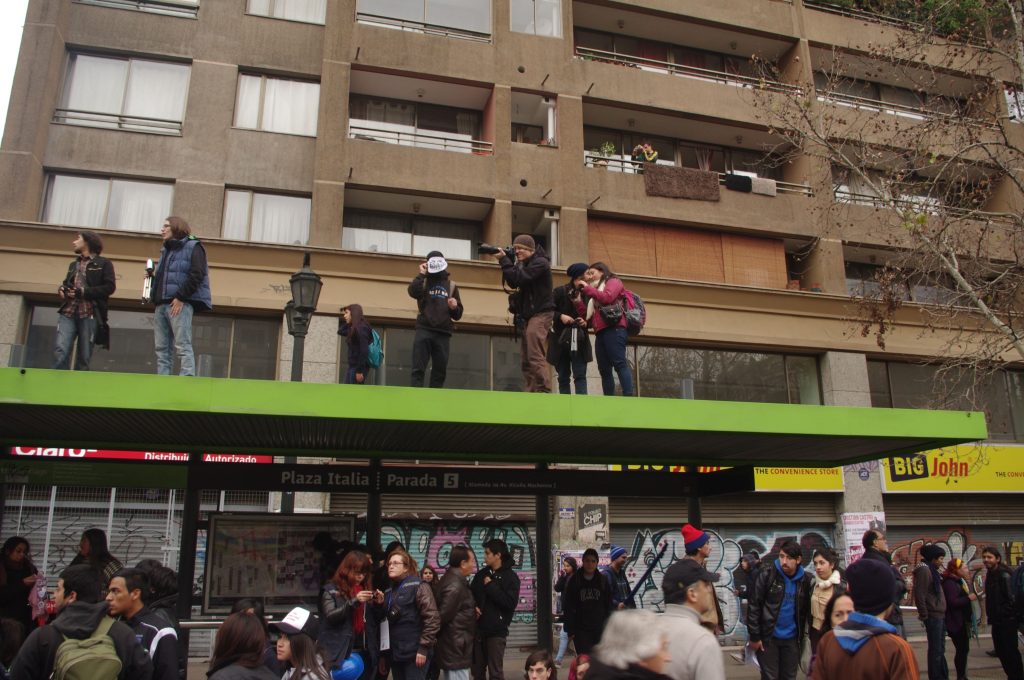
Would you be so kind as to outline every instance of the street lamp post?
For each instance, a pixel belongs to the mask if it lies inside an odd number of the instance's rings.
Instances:
[[[302,268],[290,277],[292,297],[285,306],[285,315],[288,333],[293,337],[293,346],[291,376],[291,381],[302,382],[304,355],[304,341],[310,325],[312,316],[316,309],[323,283],[321,277],[310,269],[310,253],[305,251]],[[294,492],[283,492],[280,512],[287,514],[294,512]],[[295,463],[295,457],[287,456],[285,462],[291,464]]]

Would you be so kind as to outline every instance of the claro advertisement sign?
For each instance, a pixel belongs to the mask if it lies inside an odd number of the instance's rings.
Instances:
[[[1024,492],[1024,447],[982,444],[950,447],[917,454],[894,456],[882,460],[884,485],[887,493],[912,492],[943,492],[954,491],[977,492]]]
[[[72,460],[107,460],[175,462],[188,463],[188,453],[178,452],[130,451],[74,448],[20,447],[14,447],[10,450],[12,456],[19,457]],[[203,462],[226,463],[271,464],[274,457],[266,455],[237,454],[203,453]]]

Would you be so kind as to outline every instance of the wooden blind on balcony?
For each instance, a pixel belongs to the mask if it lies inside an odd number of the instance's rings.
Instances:
[[[744,285],[781,289],[786,287],[786,270],[784,246],[781,240],[690,229],[664,225],[592,217],[588,222],[590,261],[605,261],[616,273],[650,275],[667,278]]]

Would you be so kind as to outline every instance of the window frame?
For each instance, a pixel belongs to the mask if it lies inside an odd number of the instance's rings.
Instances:
[[[224,193],[224,206],[222,212],[222,216],[220,237],[233,242],[244,243],[262,243],[292,246],[297,245],[292,242],[257,240],[252,237],[254,204],[256,195],[262,195],[304,199],[309,202],[309,215],[306,227],[306,237],[303,246],[307,246],[310,238],[310,232],[313,222],[312,197],[303,195],[280,192],[262,191],[244,187],[226,186]],[[227,221],[228,201],[229,192],[246,193],[248,197],[246,227],[246,235],[244,239],[239,239],[224,235],[224,229]]]
[[[151,58],[144,56],[124,56],[76,50],[70,50],[67,55],[59,103],[52,117],[52,122],[59,124],[136,133],[170,136],[181,136],[189,99],[192,70],[192,63],[167,59]],[[184,99],[181,104],[181,120],[171,118],[156,118],[140,116],[132,116],[125,113],[125,108],[128,103],[133,71],[136,62],[184,66],[187,70]],[[120,110],[116,112],[107,112],[103,111],[89,112],[67,108],[67,100],[73,79],[74,63],[77,58],[83,57],[128,63],[121,92]],[[95,123],[108,122],[112,125],[93,124],[89,125],[67,119],[67,113],[84,113],[96,116],[108,116],[112,120],[106,121],[101,118],[88,119]],[[147,126],[146,121],[157,123],[166,123],[166,129],[161,129],[161,125]]]
[[[378,252],[378,254],[417,257],[414,251],[417,233],[416,229],[417,219],[446,221],[455,225],[472,226],[476,233],[476,238],[470,240],[470,254],[474,253],[482,238],[483,223],[477,221],[427,215],[422,216],[417,213],[401,213],[386,211],[380,211],[361,208],[346,208],[343,213],[342,221],[341,248],[348,252]],[[372,230],[384,233],[408,233],[410,246],[408,252],[378,251],[371,251],[348,248],[344,246],[344,235],[347,228]],[[346,224],[351,213],[360,213],[375,216],[385,216],[399,218],[405,222],[410,228],[410,232],[400,232],[389,229],[377,229]],[[472,258],[465,260],[452,256],[448,258],[454,261],[474,261],[480,258]]]
[[[298,77],[280,76],[254,71],[240,69],[236,81],[236,92],[231,128],[239,130],[245,130],[270,134],[288,135],[316,139],[319,125],[319,104],[321,83],[319,81]],[[264,117],[267,83],[269,79],[284,81],[303,83],[317,86],[317,99],[318,105],[313,133],[273,130],[264,129]],[[241,107],[242,86],[242,77],[252,77],[260,79],[257,114],[255,127],[242,126],[238,122],[238,118]]]
[[[564,39],[563,12],[562,0],[555,0],[558,4],[558,10],[557,35],[539,33],[535,30],[538,23],[537,14],[538,0],[509,0],[510,22],[510,32],[526,35],[533,35],[537,37],[560,39]],[[515,11],[513,6],[518,2],[530,4],[532,9],[534,31],[519,31],[512,27],[512,15]]]
[[[106,185],[106,190],[104,206],[104,219],[102,225],[67,225],[87,228],[104,229],[129,233],[156,234],[161,230],[159,225],[152,231],[146,231],[130,230],[110,225],[110,208],[114,182],[137,183],[151,184],[170,187],[171,192],[169,205],[173,209],[174,192],[176,185],[176,181],[164,181],[147,178],[94,175],[78,172],[63,172],[46,170],[46,185],[43,193],[42,204],[39,214],[39,221],[48,224],[65,224],[63,223],[47,221],[47,213],[50,207],[55,177],[71,177],[105,181]]]
[[[200,7],[200,0],[196,0],[194,3],[187,0],[72,0],[76,3],[80,4],[144,12],[179,18],[198,19],[198,14]]]
[[[279,21],[285,21],[307,25],[326,26],[326,5],[325,3],[324,18],[319,21],[312,21],[308,20],[274,16],[273,14],[265,14],[254,12],[251,8],[252,0],[246,0],[245,15],[250,16],[264,18]],[[271,13],[278,3],[282,2],[287,3],[295,0],[268,0]]]

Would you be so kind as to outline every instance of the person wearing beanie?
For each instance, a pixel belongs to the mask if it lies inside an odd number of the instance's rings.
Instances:
[[[585,263],[574,263],[567,268],[568,283],[553,290],[554,313],[551,333],[549,337],[547,360],[557,371],[559,394],[572,394],[571,383],[575,385],[575,394],[587,394],[587,364],[593,360],[592,348],[586,326],[586,320],[579,316],[575,303],[581,297],[577,284],[581,281],[589,266]]]
[[[761,569],[749,607],[747,622],[750,648],[757,652],[762,680],[795,680],[808,624],[810,595],[812,576],[804,571],[801,565],[802,549],[795,541],[787,541],[782,546],[774,563]]]
[[[408,286],[408,295],[417,301],[418,311],[415,336],[413,341],[411,387],[423,387],[428,362],[431,366],[430,388],[439,388],[444,386],[449,355],[450,340],[454,329],[454,322],[460,320],[464,311],[459,290],[450,279],[447,262],[441,252],[436,250],[428,253],[426,260],[419,265],[419,273]]]
[[[596,359],[601,377],[603,395],[615,396],[615,375],[617,375],[623,396],[635,396],[631,368],[626,359],[626,350],[628,334],[625,312],[626,290],[622,282],[614,273],[608,265],[602,262],[591,263],[585,277],[586,283],[578,284],[583,298],[576,303],[579,315],[585,318],[595,332]]]
[[[625,572],[624,567],[629,558],[627,551],[620,546],[612,545],[610,551],[610,564],[601,570],[611,588],[613,609],[617,610],[626,609],[636,609],[636,603],[631,591],[632,590]]]
[[[921,563],[913,571],[913,595],[919,618],[923,622],[927,635],[927,660],[929,680],[948,680],[948,666],[945,656],[945,623],[946,601],[941,582],[940,570],[946,553],[944,549],[935,544],[927,544],[920,549]]]
[[[681,528],[684,545],[685,559],[694,560],[703,567],[711,553],[710,537],[706,532],[688,523]],[[714,609],[702,614],[702,624],[716,634],[724,633],[724,616],[717,595],[714,600]]]
[[[918,680],[919,672],[912,648],[897,632],[896,627],[884,620],[894,605],[897,589],[888,565],[881,561],[862,558],[850,565],[845,574],[855,610],[846,620],[824,634],[819,643],[810,676],[812,680],[831,680],[838,677],[847,680]]]
[[[519,234],[513,241],[515,262],[502,249],[493,255],[501,266],[504,283],[519,292],[510,297],[510,307],[513,311],[515,325],[521,333],[521,364],[524,381],[524,392],[551,393],[551,372],[547,360],[547,342],[555,307],[552,294],[552,280],[550,259],[529,234]]]

